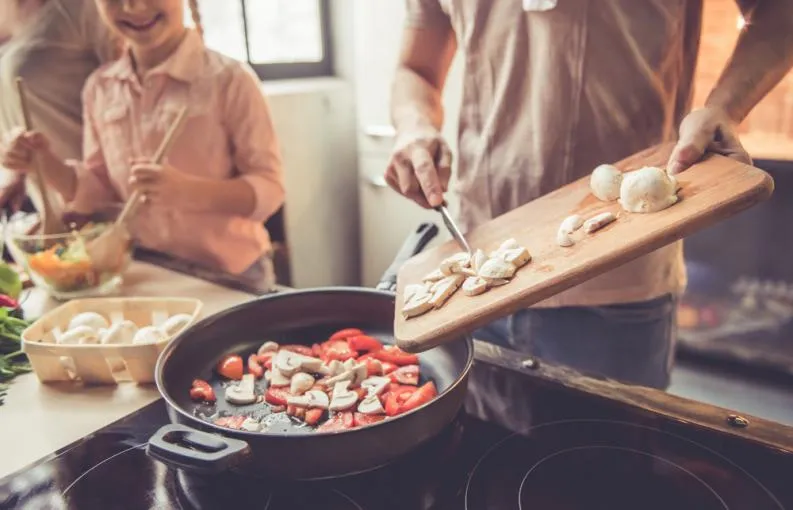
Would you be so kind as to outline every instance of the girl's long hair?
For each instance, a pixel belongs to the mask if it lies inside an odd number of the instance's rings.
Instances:
[[[199,8],[198,4],[198,0],[188,0],[188,6],[190,10],[191,16],[196,30],[203,39],[203,27],[201,21],[201,17]]]

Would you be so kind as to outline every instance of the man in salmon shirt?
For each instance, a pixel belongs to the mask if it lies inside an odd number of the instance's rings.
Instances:
[[[613,162],[657,144],[678,139],[667,168],[674,174],[685,169],[710,150],[749,163],[734,128],[793,66],[793,2],[772,0],[738,1],[746,22],[733,55],[703,108],[691,112],[692,88],[702,22],[702,0],[407,0],[408,20],[392,95],[392,115],[399,136],[385,177],[393,189],[425,207],[440,205],[450,177],[451,152],[439,133],[443,122],[441,94],[453,56],[459,47],[466,63],[460,114],[458,175],[462,228],[467,230],[589,174],[600,163]],[[546,360],[626,382],[661,388],[668,387],[674,352],[676,302],[687,282],[680,241],[479,330],[474,337],[533,354]]]

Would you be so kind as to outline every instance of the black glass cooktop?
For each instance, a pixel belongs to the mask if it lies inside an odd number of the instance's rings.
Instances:
[[[471,374],[466,410],[436,440],[403,459],[376,471],[343,479],[304,483],[269,483],[234,475],[199,477],[170,469],[145,455],[147,437],[168,421],[165,405],[161,400],[0,481],[0,508],[43,509],[115,510],[138,509],[263,509],[464,510],[576,510],[581,509],[636,510],[776,510],[793,508],[793,453],[779,443],[793,442],[793,436],[779,438],[791,430],[756,431],[776,447],[752,440],[752,425],[733,433],[714,427],[695,427],[692,422],[704,423],[715,409],[692,402],[690,420],[679,412],[666,416],[595,394],[572,390],[541,376],[533,363],[522,364],[516,354],[477,345],[477,362]],[[648,390],[644,408],[657,408],[664,397]]]

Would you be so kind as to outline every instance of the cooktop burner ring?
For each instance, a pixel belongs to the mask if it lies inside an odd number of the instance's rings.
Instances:
[[[343,492],[336,489],[331,489],[330,492],[335,494],[345,500],[349,502],[357,510],[366,510],[361,506],[353,499],[349,496]],[[270,507],[272,503],[274,495],[273,492],[270,492],[263,510],[271,510]]]
[[[678,469],[695,479],[712,493],[715,498],[717,498],[725,510],[730,510],[727,504],[711,486],[697,475],[684,467],[660,456],[651,454],[637,449],[611,446],[585,446],[579,447],[569,448],[557,451],[544,457],[534,464],[526,473],[521,481],[518,492],[518,510],[524,510],[522,496],[526,483],[530,476],[542,463],[553,458],[573,452],[586,449],[591,449],[604,448],[632,453],[649,457]]]
[[[82,473],[71,483],[67,487],[61,491],[61,496],[65,499],[70,490],[74,487],[84,478],[104,464],[110,462],[116,458],[136,449],[145,449],[147,443],[142,443],[127,448],[108,457],[89,468]]]
[[[775,495],[753,475],[733,461],[713,449],[698,442],[677,434],[645,425],[622,421],[602,419],[569,419],[549,422],[536,425],[529,428],[526,432],[521,434],[515,433],[506,436],[486,450],[475,463],[468,476],[465,483],[463,501],[465,510],[473,510],[471,499],[471,489],[478,473],[482,471],[482,464],[511,441],[518,439],[531,441],[532,437],[553,427],[578,425],[579,430],[587,430],[586,425],[606,427],[614,426],[632,429],[638,432],[653,433],[658,438],[675,441],[706,453],[737,472],[751,482],[768,500],[774,509],[785,510],[783,505]],[[707,488],[710,493],[715,495],[721,503],[723,508],[731,508],[711,485],[694,475],[695,479]],[[677,464],[661,456],[662,461],[666,464],[681,469]],[[518,497],[520,502],[520,489],[527,477],[526,475],[521,477],[521,482],[518,487]],[[532,463],[536,466],[548,457],[547,453],[540,461]],[[579,448],[597,446],[590,444],[577,447]],[[552,453],[561,454],[562,450],[557,449]],[[648,454],[639,450],[639,454]]]

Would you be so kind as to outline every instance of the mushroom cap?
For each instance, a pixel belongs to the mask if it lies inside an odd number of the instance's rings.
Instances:
[[[134,334],[133,343],[136,344],[155,343],[166,339],[167,335],[159,328],[154,326],[146,326],[141,328]]]
[[[192,320],[192,316],[188,314],[177,314],[168,318],[160,327],[168,336],[173,336],[179,332]]]
[[[110,326],[110,322],[105,317],[98,313],[90,311],[88,312],[82,312],[72,317],[68,325],[67,330],[70,330],[79,326],[87,326],[96,331],[102,328],[107,328]]]
[[[99,339],[95,330],[89,326],[85,325],[79,325],[66,331],[57,339],[57,343],[62,344],[71,345],[75,344],[98,343]]]
[[[101,337],[101,344],[132,344],[138,330],[137,325],[133,322],[129,320],[125,320],[112,324]]]
[[[676,193],[677,183],[663,169],[655,167],[644,167],[638,170],[626,174],[622,182],[620,190],[620,204],[627,212],[642,213],[657,212],[673,204],[676,200]]]
[[[603,201],[612,201],[617,200],[620,196],[620,188],[623,178],[622,172],[612,165],[604,164],[595,168],[590,177],[590,187],[594,195],[599,199]]]

